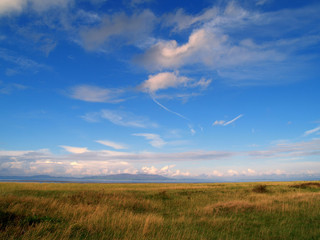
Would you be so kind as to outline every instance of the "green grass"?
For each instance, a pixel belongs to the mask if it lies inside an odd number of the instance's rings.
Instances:
[[[320,239],[320,182],[270,182],[266,183],[168,184],[112,184],[42,183],[0,183],[0,239],[129,239],[193,239],[235,239],[239,240],[256,239],[272,239],[276,240],[285,239]]]

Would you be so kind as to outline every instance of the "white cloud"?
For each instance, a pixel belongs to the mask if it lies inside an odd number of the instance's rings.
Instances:
[[[65,146],[60,146],[70,153],[56,155],[45,149],[34,151],[0,151],[0,175],[29,175],[49,173],[56,176],[81,175],[95,174],[100,175],[128,172],[135,173],[141,166],[146,167],[141,171],[146,172],[173,176],[176,174],[188,174],[188,171],[193,174],[200,171],[194,166],[204,164],[204,161],[217,161],[220,167],[211,168],[209,162],[205,164],[205,170],[199,173],[205,173],[216,177],[269,176],[275,175],[279,176],[285,174],[290,177],[293,174],[302,174],[304,176],[320,173],[320,164],[316,159],[320,154],[320,139],[314,139],[308,142],[286,143],[280,143],[269,149],[263,149],[259,151],[238,152],[224,151],[198,151],[161,153],[149,152],[125,152],[104,150],[102,151],[94,151],[84,148]],[[227,161],[244,157],[246,160],[241,167],[229,165],[234,161]],[[186,170],[172,170],[175,165],[184,164],[187,162],[192,165]],[[162,167],[149,167],[164,163],[167,164]]]
[[[207,88],[210,84],[212,79],[208,79],[202,78],[198,81],[196,81],[190,78],[184,76],[180,76],[178,71],[174,71],[176,72],[162,72],[154,75],[150,75],[148,76],[148,80],[144,81],[138,88],[146,92],[152,93],[156,93],[157,91],[166,89],[171,88],[179,88],[183,87],[188,88],[194,88],[199,87],[203,89]]]
[[[147,68],[152,70],[163,69],[175,69],[183,66],[200,63],[206,66],[210,69],[226,69],[233,68],[237,66],[245,66],[251,64],[256,64],[259,62],[267,62],[265,61],[278,62],[284,60],[284,55],[272,48],[255,44],[252,39],[248,39],[234,43],[227,34],[213,29],[209,27],[205,27],[195,31],[190,36],[188,42],[179,46],[175,40],[167,41],[161,41],[153,46],[143,55],[137,58],[139,62],[143,64]]]
[[[180,77],[178,72],[172,72],[174,73],[168,72],[163,72],[155,75],[149,75],[149,77],[140,87],[145,91],[154,93],[155,92],[162,89],[165,89],[174,87],[174,88],[179,86],[182,85],[186,86],[187,84],[191,79],[187,77],[181,76]]]
[[[157,127],[157,124],[154,123],[150,121],[146,118],[145,117],[137,116],[131,113],[122,111],[102,110],[101,111],[101,118],[106,119],[113,123],[117,125],[128,127],[146,128],[151,127]]]
[[[100,102],[117,103],[122,101],[124,100],[120,98],[120,96],[123,92],[122,90],[118,89],[111,89],[94,86],[86,85],[79,85],[70,89],[69,96],[72,98],[84,101],[93,102]]]
[[[131,3],[129,3],[133,6],[140,5],[141,4],[148,3],[153,1],[155,0],[131,0]]]
[[[8,83],[10,84],[3,83],[0,79],[0,94],[11,94],[13,91],[18,90],[24,90],[28,88],[27,86],[15,83]]]
[[[257,0],[256,5],[264,5],[273,0]]]
[[[266,150],[250,151],[247,154],[252,157],[257,159],[270,158],[301,158],[311,156],[316,156],[320,155],[320,139],[313,139],[310,141],[305,142],[289,143],[280,143],[273,146],[269,149]]]
[[[224,125],[225,121],[223,120],[216,120],[213,124],[213,126],[218,125]]]
[[[229,121],[225,122],[227,121],[221,120],[216,120],[212,125],[214,126],[219,125],[226,126],[234,122],[240,118],[243,117],[243,114],[241,114],[239,115],[233,119]]]
[[[145,54],[137,58],[137,61],[141,62],[145,66],[150,69],[160,69],[167,68],[172,69],[190,63],[199,61],[199,57],[202,52],[205,51],[210,41],[211,40],[207,32],[203,29],[201,29],[191,34],[187,43],[183,45],[179,46],[175,40],[167,41],[161,41],[156,44],[149,49]],[[215,44],[212,41],[210,44]]]
[[[149,167],[142,167],[142,169],[141,169],[143,173],[148,174],[158,174],[158,169],[153,166]]]
[[[23,8],[26,4],[27,3],[26,0],[1,0],[0,3],[0,14],[8,13],[13,12],[21,12]]]
[[[43,64],[38,63],[33,60],[20,55],[13,51],[8,50],[0,47],[0,59],[4,60],[5,61],[14,65],[14,69],[7,69],[7,75],[12,75],[25,71],[33,71],[31,72],[36,73],[41,69],[49,69],[49,67]]]
[[[159,135],[150,133],[138,133],[134,134],[131,135],[135,136],[140,136],[145,138],[146,139],[151,141],[149,142],[153,147],[160,148],[167,144]]]
[[[252,39],[247,39],[236,42],[232,41],[228,35],[220,31],[215,30],[210,27],[204,27],[193,32],[190,36],[188,42],[179,46],[175,40],[167,41],[161,41],[153,46],[143,55],[138,57],[137,61],[143,64],[147,68],[152,70],[163,69],[175,69],[183,66],[200,63],[212,70],[233,68],[237,66],[248,66],[250,63],[255,65],[260,62],[267,62],[265,61],[278,62],[284,60],[284,55],[273,48],[255,44]]]
[[[243,117],[243,114],[240,114],[240,115],[229,121],[224,123],[223,125],[226,126],[234,122],[240,118]]]
[[[65,8],[69,6],[69,5],[73,3],[73,0],[28,0],[28,1],[33,9],[39,12],[41,12],[49,10],[51,8]]]
[[[71,153],[78,154],[80,154],[85,153],[90,151],[86,148],[82,148],[69,146],[65,146],[61,145],[60,147],[61,147],[67,151]]]
[[[193,64],[199,64],[209,71],[215,71],[230,84],[245,85],[277,84],[301,79],[301,74],[297,76],[292,69],[298,69],[306,68],[305,59],[295,57],[297,52],[301,53],[302,50],[319,43],[319,35],[315,34],[314,28],[319,29],[319,5],[309,6],[303,8],[285,9],[277,11],[260,12],[256,10],[248,10],[243,8],[234,1],[223,7],[212,7],[199,14],[189,15],[180,10],[173,14],[165,15],[163,21],[165,26],[172,27],[173,31],[192,31],[188,40],[181,42],[174,40],[160,40],[148,49],[145,53],[138,57],[137,61],[150,70],[160,70],[175,69],[183,67],[197,69]],[[257,1],[261,4],[267,1]],[[293,73],[288,77],[288,71]],[[272,73],[268,69],[273,69]],[[264,29],[264,31],[257,30]]]
[[[212,172],[212,175],[218,177],[222,177],[223,175],[224,174],[219,171],[215,170]]]
[[[178,169],[176,170],[171,170],[176,166],[174,165],[167,165],[159,169],[153,166],[149,167],[145,166],[141,168],[141,172],[145,173],[146,174],[153,174],[162,175],[170,177],[183,177],[190,176],[190,174],[188,171],[184,172]]]
[[[318,127],[317,127],[313,129],[306,131],[305,130],[304,136],[307,136],[311,134],[316,133],[320,131],[320,126]]]
[[[114,151],[91,151],[86,148],[73,147],[67,146],[60,146],[72,154],[62,155],[54,155],[47,150],[29,151],[0,151],[0,175],[21,175],[50,174],[54,176],[102,175],[121,173],[136,173],[137,169],[131,164],[136,164],[140,162],[146,164],[162,162],[196,161],[205,160],[212,160],[219,159],[223,156],[228,156],[228,153],[220,152],[197,152],[175,153],[130,153]],[[169,170],[175,166],[170,164],[157,170],[158,174],[165,174],[169,175],[177,172]],[[145,171],[150,172],[151,170],[146,168]]]
[[[121,41],[127,44],[133,44],[138,45],[147,40],[149,34],[152,30],[155,17],[153,13],[147,9],[143,11],[129,16],[123,13],[116,13],[113,15],[106,15],[102,20],[101,25],[89,28],[84,28],[80,33],[82,38],[84,47],[88,50],[94,50],[98,49],[110,41],[115,38],[118,40],[115,44]]]
[[[163,24],[166,26],[174,26],[173,31],[181,31],[186,29],[194,25],[212,20],[215,16],[216,17],[219,12],[219,8],[213,7],[206,10],[202,13],[195,16],[187,15],[184,11],[183,9],[178,9],[175,14],[168,14],[164,16],[164,20]]]
[[[110,141],[106,140],[97,140],[96,142],[101,144],[107,146],[111,147],[117,150],[124,149],[128,148],[125,145]]]
[[[226,171],[228,172],[228,175],[233,176],[239,175],[238,171],[230,169],[231,170]]]
[[[41,12],[49,10],[51,8],[63,8],[68,7],[72,2],[73,4],[73,0],[1,0],[0,3],[0,14],[19,13],[21,12],[28,7],[38,12]]]
[[[138,116],[130,112],[103,109],[102,111],[88,113],[81,117],[88,122],[98,122],[105,119],[117,125],[126,127],[145,128],[154,128],[158,127],[158,125],[147,118],[142,116]]]

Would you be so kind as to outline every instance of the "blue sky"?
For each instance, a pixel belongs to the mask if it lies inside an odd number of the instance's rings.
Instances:
[[[24,175],[47,174],[55,176],[72,176],[101,175],[121,173],[149,173],[175,177],[206,177],[218,179],[270,178],[320,176],[320,93],[320,53],[320,4],[316,1],[276,1],[272,0],[220,1],[205,0],[201,1],[111,0],[5,0],[0,2],[0,175]]]

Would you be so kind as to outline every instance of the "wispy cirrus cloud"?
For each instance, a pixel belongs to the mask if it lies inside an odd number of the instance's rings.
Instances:
[[[216,120],[212,125],[214,126],[219,125],[226,126],[234,122],[245,115],[241,114],[239,115],[233,119],[229,121],[221,120]]]
[[[114,124],[121,126],[129,127],[142,128],[149,128],[149,127],[153,128],[158,127],[158,124],[153,122],[147,118],[142,116],[138,116],[130,112],[103,109],[102,111],[88,113],[81,117],[88,122],[98,122],[102,120],[107,120],[113,123]]]
[[[117,103],[123,101],[120,96],[122,95],[124,91],[120,89],[111,89],[88,85],[79,85],[71,88],[68,93],[69,97],[79,100],[90,102],[100,102]]]
[[[1,1],[0,2],[0,17],[2,13],[3,14],[20,13],[24,10],[28,8],[30,8],[38,12],[42,12],[47,10],[51,8],[64,8],[68,6],[73,3],[73,0],[3,0]]]
[[[117,150],[126,149],[127,147],[123,144],[117,143],[112,141],[106,140],[96,140],[96,142],[106,146],[111,147]]]
[[[310,141],[304,141],[292,143],[279,143],[275,145],[270,147],[269,149],[263,150],[253,151],[249,151],[247,154],[252,157],[257,158],[292,158],[299,157],[316,156],[320,155],[320,139],[313,139]]]
[[[320,131],[320,126],[317,127],[309,130],[308,130],[304,132],[304,136],[307,136],[315,133],[319,133]]]
[[[0,80],[0,94],[10,94],[14,91],[19,90],[24,90],[28,88],[27,86],[21,84],[13,83],[5,83]]]
[[[30,71],[36,74],[39,70],[44,69],[48,70],[50,67],[23,56],[13,51],[2,48],[0,48],[0,58],[10,64],[11,64],[11,68],[8,68],[6,71],[7,75],[14,75],[21,72]]]
[[[148,133],[136,133],[131,135],[136,136],[144,137],[147,140],[149,140],[150,145],[154,146],[152,147],[160,148],[166,145],[167,144],[158,134]]]
[[[99,25],[97,26],[84,27],[80,32],[84,48],[88,50],[96,50],[100,48],[109,43],[112,39],[117,39],[118,41],[113,43],[118,45],[120,40],[123,44],[135,45],[139,45],[148,39],[149,35],[153,29],[153,25],[156,19],[155,15],[149,10],[142,10],[144,11],[137,12],[130,16],[129,16],[123,12],[119,12],[112,15],[105,15]],[[148,24],[144,23],[148,22]]]

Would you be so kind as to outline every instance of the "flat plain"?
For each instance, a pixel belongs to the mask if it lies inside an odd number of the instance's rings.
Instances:
[[[150,183],[142,184],[92,184],[70,183],[0,183],[0,239],[129,239],[170,239],[174,240],[199,239],[252,239],[320,239],[320,182],[284,182],[240,183],[154,184]]]

